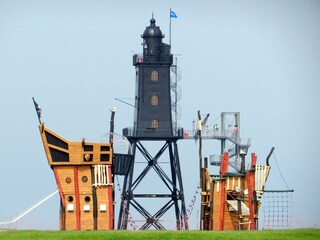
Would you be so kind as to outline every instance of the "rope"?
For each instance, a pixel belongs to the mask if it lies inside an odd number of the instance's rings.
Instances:
[[[199,193],[200,189],[201,189],[199,185],[198,185],[196,189],[195,193],[188,207],[186,217],[189,218],[190,218],[191,215],[197,198],[197,196]]]
[[[120,185],[118,175],[116,175],[118,190],[121,196],[122,210],[126,213],[128,217],[128,221],[130,225],[133,229],[133,230],[137,230],[138,228],[138,227],[125,205],[123,196],[121,192],[121,189]]]
[[[196,200],[198,193],[199,195],[199,190],[201,189],[199,185],[198,185],[196,189],[195,193],[189,205],[187,211],[186,209],[186,214],[184,216],[185,222],[186,220],[185,225],[187,225],[188,220],[190,217],[194,207]],[[182,230],[184,227],[183,216],[180,216],[179,222],[176,226],[177,231],[178,230]],[[186,229],[189,226],[185,226]],[[179,224],[180,223],[182,224]]]
[[[213,123],[217,123],[217,120],[221,117],[219,116],[217,117],[209,124],[207,125],[210,126],[215,124]]]
[[[276,165],[278,169],[280,175],[283,181],[287,188],[288,191],[289,189],[289,188],[283,176],[277,161],[276,158],[275,154],[273,151],[273,156],[276,163]]]

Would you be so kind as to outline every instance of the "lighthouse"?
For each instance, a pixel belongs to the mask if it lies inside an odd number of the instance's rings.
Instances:
[[[172,125],[171,103],[170,88],[170,70],[173,60],[172,54],[170,52],[170,45],[163,43],[162,40],[164,37],[159,27],[155,25],[156,20],[152,18],[150,21],[150,25],[145,30],[142,36],[143,40],[143,54],[135,54],[133,57],[133,64],[136,69],[135,115],[134,122],[134,126],[132,136],[137,137],[141,139],[170,138],[174,136]]]
[[[159,230],[165,229],[160,220],[163,215],[171,209],[174,209],[175,221],[175,227],[179,230],[188,229],[188,223],[186,211],[177,141],[182,138],[182,129],[173,128],[170,76],[170,71],[173,61],[173,56],[171,53],[171,46],[162,41],[164,37],[153,16],[149,24],[146,28],[141,36],[143,40],[142,44],[143,48],[141,54],[135,54],[133,57],[133,65],[135,69],[136,88],[135,93],[135,107],[133,127],[123,129],[123,135],[127,137],[133,149],[134,161],[124,179],[122,195],[122,204],[119,212],[118,229],[127,229],[130,209],[138,211],[146,220],[139,229],[144,230],[153,227]],[[137,187],[146,178],[144,177],[154,171],[159,178],[159,182],[163,182],[166,187],[167,192],[158,193],[154,191],[149,193],[143,193],[137,192]],[[159,210],[153,213],[146,209],[138,200],[142,198],[147,199],[150,205],[154,205],[153,201],[158,198],[166,199],[164,206],[158,206]],[[160,147],[157,153],[152,155],[146,146],[146,142],[161,142]],[[160,157],[165,157],[170,164],[170,171],[166,172],[161,165],[159,161]],[[142,172],[134,172],[137,162],[141,163],[141,159],[146,165]]]

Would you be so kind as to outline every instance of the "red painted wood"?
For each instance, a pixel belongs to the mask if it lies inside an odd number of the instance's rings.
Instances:
[[[112,186],[108,186],[109,203],[109,230],[113,230],[114,228],[114,209],[113,202],[114,200],[112,196],[113,196],[113,190]],[[108,167],[108,175],[109,177],[108,182],[111,183],[112,183],[112,174],[111,167]]]
[[[220,177],[222,177],[227,173],[228,169],[228,167],[229,157],[227,152],[225,152],[222,157],[221,161],[220,172]]]
[[[251,178],[252,173],[250,172],[246,172],[246,177],[248,189],[248,194],[249,208],[250,218],[251,226],[251,230],[255,230],[255,225],[254,212],[253,195],[253,189],[252,185]]]
[[[225,212],[226,196],[226,181],[224,180],[221,181],[220,190],[221,194],[220,205],[220,219],[219,230],[224,230],[224,216]],[[229,157],[227,152],[225,152],[222,158],[220,169],[220,177],[222,178],[227,173],[228,169],[228,167]]]
[[[62,189],[61,184],[59,178],[58,172],[55,166],[52,166],[54,173],[57,185],[58,185],[59,192],[60,198],[62,202],[63,207],[65,208],[65,201],[64,196],[62,192]]]
[[[77,166],[74,166],[74,183],[75,191],[76,207],[76,222],[77,230],[81,230],[80,217],[81,219],[80,204],[80,198],[79,191],[78,174],[78,170]]]
[[[255,164],[256,166],[257,156],[254,154],[256,153],[251,153],[251,169],[254,168]]]
[[[60,230],[65,230],[66,226],[65,225],[65,201],[64,196],[62,190],[61,184],[59,178],[58,171],[56,167],[52,166],[52,167],[58,188],[61,202],[63,209],[60,209]]]
[[[221,203],[220,208],[220,221],[219,230],[223,231],[224,229],[224,216],[226,200],[226,182],[224,179],[222,182],[221,180],[220,188],[221,194],[220,205]]]

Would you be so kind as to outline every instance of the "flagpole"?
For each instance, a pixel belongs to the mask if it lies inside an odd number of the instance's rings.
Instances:
[[[169,28],[169,44],[171,47],[171,9],[170,7],[169,19],[170,17]]]

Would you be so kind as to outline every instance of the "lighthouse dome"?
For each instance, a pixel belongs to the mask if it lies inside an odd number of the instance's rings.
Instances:
[[[142,38],[148,38],[152,37],[159,38],[163,38],[164,36],[161,31],[159,27],[155,25],[155,21],[156,22],[154,18],[153,17],[150,21],[150,26],[146,27],[146,28],[142,36]]]

